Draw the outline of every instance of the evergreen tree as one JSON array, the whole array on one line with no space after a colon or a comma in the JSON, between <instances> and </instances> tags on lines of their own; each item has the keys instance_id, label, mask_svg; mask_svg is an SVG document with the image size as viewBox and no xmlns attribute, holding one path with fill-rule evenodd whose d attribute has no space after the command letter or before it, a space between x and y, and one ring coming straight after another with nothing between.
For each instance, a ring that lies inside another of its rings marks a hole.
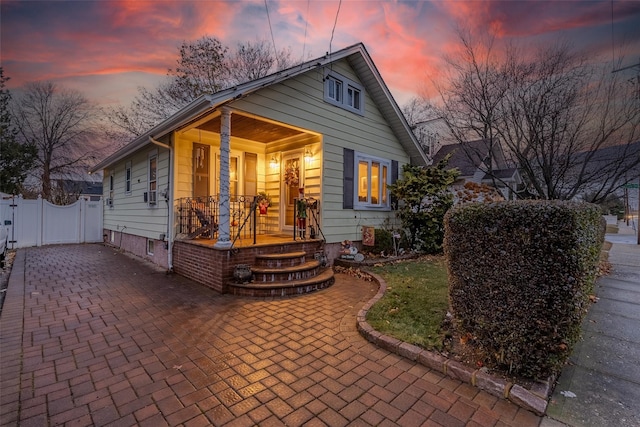
<instances>
[{"instance_id":1,"label":"evergreen tree","mask_svg":"<svg viewBox=\"0 0 640 427\"><path fill-rule=\"evenodd\" d=\"M432 167L424 167L407 164L403 166L402 177L390 186L392 195L398 200L398 211L397 215L408 235L412 249L422 252L431 253L441 252L444 235L443 219L446 212L453 204L453 194L448 188L454 182L458 174L457 169L446 169L448 157Z\"/></svg>"},{"instance_id":2,"label":"evergreen tree","mask_svg":"<svg viewBox=\"0 0 640 427\"><path fill-rule=\"evenodd\" d=\"M16 140L17 130L12 125L12 118L9 107L11 96L10 92L5 88L5 84L10 78L4 76L3 69L4 68L0 67L0 191L11 194L17 194L21 192L23 183L26 178L29 171L33 168L37 154L37 150L35 146L31 144L21 144Z\"/></svg>"}]
</instances>

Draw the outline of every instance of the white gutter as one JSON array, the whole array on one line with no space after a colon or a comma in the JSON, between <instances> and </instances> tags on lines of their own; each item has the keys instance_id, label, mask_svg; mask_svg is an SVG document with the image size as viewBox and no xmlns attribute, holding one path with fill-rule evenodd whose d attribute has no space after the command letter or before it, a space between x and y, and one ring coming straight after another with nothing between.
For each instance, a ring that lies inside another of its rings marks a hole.
<instances>
[{"instance_id":1,"label":"white gutter","mask_svg":"<svg viewBox=\"0 0 640 427\"><path fill-rule=\"evenodd\" d=\"M166 197L167 201L168 216L167 233L166 237L168 245L167 249L168 257L168 271L173 272L173 235L174 213L174 197L172 185L173 181L172 176L175 164L173 147L156 140L151 136L149 136L149 141L153 144L169 150L169 168L167 193Z\"/></svg>"}]
</instances>

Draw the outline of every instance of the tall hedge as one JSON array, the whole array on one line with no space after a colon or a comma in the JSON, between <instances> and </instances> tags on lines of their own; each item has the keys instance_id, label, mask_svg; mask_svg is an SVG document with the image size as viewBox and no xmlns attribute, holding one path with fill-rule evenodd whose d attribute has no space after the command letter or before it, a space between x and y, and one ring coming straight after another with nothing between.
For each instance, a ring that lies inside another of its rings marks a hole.
<instances>
[{"instance_id":1,"label":"tall hedge","mask_svg":"<svg viewBox=\"0 0 640 427\"><path fill-rule=\"evenodd\" d=\"M445 233L444 248L448 266L450 306L460 332L473 338L472 343L487 360L515 374L528 378L542 379L560 370L579 337L581 322L585 314L595 282L600 251L604 238L604 223L600 210L596 205L554 201L514 201L469 205L452 208L445 217Z\"/></svg>"}]
</instances>

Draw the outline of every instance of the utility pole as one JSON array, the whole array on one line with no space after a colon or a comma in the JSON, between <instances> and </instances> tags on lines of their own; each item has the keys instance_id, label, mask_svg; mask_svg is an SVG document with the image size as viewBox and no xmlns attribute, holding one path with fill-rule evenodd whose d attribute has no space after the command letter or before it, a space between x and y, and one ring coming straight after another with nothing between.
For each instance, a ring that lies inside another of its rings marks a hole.
<instances>
[{"instance_id":1,"label":"utility pole","mask_svg":"<svg viewBox=\"0 0 640 427\"><path fill-rule=\"evenodd\" d=\"M636 80L635 84L636 86L636 98L640 101L640 61L639 63L631 65L618 69L612 71L612 74L622 71L630 69L637 69ZM637 237L637 244L640 245L640 175L638 178L638 182L635 187L636 187L638 192L637 209L637 218L635 221L635 229ZM629 207L629 215L627 218L632 214L633 208ZM628 219L627 224L628 226Z\"/></svg>"}]
</instances>

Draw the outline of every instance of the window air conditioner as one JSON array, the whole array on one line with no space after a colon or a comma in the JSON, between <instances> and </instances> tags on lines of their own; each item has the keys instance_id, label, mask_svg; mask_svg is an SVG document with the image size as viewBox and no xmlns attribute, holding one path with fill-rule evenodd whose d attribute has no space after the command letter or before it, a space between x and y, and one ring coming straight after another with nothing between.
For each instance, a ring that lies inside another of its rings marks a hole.
<instances>
[{"instance_id":1,"label":"window air conditioner","mask_svg":"<svg viewBox=\"0 0 640 427\"><path fill-rule=\"evenodd\" d=\"M144 195L144 201L148 203L150 205L155 205L157 200L157 193L154 189L154 191L145 192Z\"/></svg>"}]
</instances>

